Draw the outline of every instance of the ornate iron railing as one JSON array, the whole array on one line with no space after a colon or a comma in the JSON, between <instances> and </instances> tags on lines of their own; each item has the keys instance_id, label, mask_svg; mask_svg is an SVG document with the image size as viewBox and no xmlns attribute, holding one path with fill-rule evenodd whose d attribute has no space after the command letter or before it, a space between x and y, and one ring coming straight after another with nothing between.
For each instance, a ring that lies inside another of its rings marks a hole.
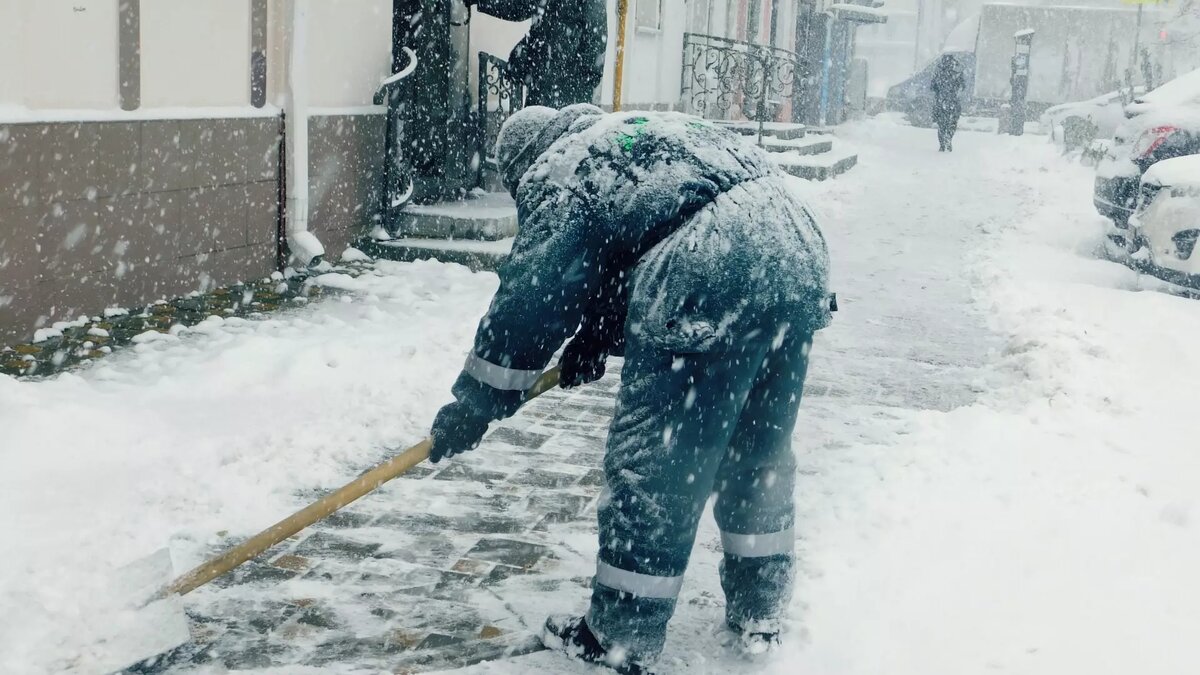
<instances>
[{"instance_id":1,"label":"ornate iron railing","mask_svg":"<svg viewBox=\"0 0 1200 675\"><path fill-rule=\"evenodd\" d=\"M789 50L709 35L685 33L681 94L683 108L690 113L710 118L735 120L743 118L759 122L760 143L764 123L778 120L790 102L795 115L798 100L809 82L805 72L805 65L800 56Z\"/></svg>"},{"instance_id":2,"label":"ornate iron railing","mask_svg":"<svg viewBox=\"0 0 1200 675\"><path fill-rule=\"evenodd\" d=\"M494 158L496 141L501 127L506 119L523 106L525 93L523 84L510 78L508 74L508 64L504 60L481 51L478 56L478 101L479 145L481 157L480 172L484 161Z\"/></svg>"}]
</instances>

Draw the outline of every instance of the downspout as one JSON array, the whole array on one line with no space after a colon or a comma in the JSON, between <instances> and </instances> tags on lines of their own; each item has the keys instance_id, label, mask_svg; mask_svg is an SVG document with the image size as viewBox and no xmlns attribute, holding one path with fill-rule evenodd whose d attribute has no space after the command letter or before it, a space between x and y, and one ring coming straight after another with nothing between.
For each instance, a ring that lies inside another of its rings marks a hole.
<instances>
[{"instance_id":1,"label":"downspout","mask_svg":"<svg viewBox=\"0 0 1200 675\"><path fill-rule=\"evenodd\" d=\"M288 93L285 109L288 132L286 136L286 157L289 165L286 174L287 214L286 237L292 256L302 267L313 267L321 263L325 250L319 239L308 230L309 208L308 94L307 46L308 12L309 0L292 0L291 34L288 75Z\"/></svg>"},{"instance_id":2,"label":"downspout","mask_svg":"<svg viewBox=\"0 0 1200 675\"><path fill-rule=\"evenodd\" d=\"M613 112L617 112L621 110L624 73L624 66L626 51L626 37L628 13L628 0L617 0L617 41L615 49L614 83L612 105Z\"/></svg>"}]
</instances>

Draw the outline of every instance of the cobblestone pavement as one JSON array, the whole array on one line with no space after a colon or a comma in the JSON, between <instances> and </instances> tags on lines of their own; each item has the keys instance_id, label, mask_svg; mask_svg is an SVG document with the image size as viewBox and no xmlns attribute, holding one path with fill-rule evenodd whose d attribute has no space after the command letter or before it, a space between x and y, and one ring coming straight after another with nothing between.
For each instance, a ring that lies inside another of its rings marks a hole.
<instances>
[{"instance_id":1,"label":"cobblestone pavement","mask_svg":"<svg viewBox=\"0 0 1200 675\"><path fill-rule=\"evenodd\" d=\"M218 668L239 669L317 667L337 672L423 672L539 649L535 634L509 602L516 596L575 588L582 603L591 580L575 573L589 568L595 545L579 551L567 540L594 539L595 504L602 484L601 458L620 376L615 373L572 393L556 389L531 402L513 418L493 427L478 451L437 466L425 464L246 565L233 574L187 596L193 643L143 671L180 672ZM573 560L573 572L560 564L565 557Z\"/></svg>"}]
</instances>

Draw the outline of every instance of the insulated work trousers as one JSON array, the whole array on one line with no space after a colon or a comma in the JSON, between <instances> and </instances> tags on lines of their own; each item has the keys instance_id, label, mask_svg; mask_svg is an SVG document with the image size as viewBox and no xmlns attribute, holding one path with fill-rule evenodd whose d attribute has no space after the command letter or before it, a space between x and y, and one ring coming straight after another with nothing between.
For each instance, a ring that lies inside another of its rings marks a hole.
<instances>
[{"instance_id":1,"label":"insulated work trousers","mask_svg":"<svg viewBox=\"0 0 1200 675\"><path fill-rule=\"evenodd\" d=\"M679 355L638 339L628 345L620 392L605 459L607 491L599 510L600 552L587 623L607 648L619 648L635 659L651 659L661 651L706 500L716 492L714 511L725 551L720 576L727 603L727 621L750 630L779 620L790 601L794 572L793 493L796 467L790 441L803 388L812 336L782 323L723 351Z\"/></svg>"}]
</instances>

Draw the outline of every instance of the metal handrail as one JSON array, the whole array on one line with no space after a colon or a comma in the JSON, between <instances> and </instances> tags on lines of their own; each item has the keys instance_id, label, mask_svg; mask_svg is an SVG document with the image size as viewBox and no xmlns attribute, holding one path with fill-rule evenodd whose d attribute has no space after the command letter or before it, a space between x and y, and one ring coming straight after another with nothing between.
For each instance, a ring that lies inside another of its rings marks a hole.
<instances>
[{"instance_id":1,"label":"metal handrail","mask_svg":"<svg viewBox=\"0 0 1200 675\"><path fill-rule=\"evenodd\" d=\"M478 135L477 146L479 154L478 164L479 178L478 182L482 184L482 174L486 160L492 156L496 139L492 137L489 119L492 115L499 115L503 120L523 107L525 94L524 84L511 78L508 73L508 62L489 53L480 51L478 55L478 86L477 95L478 117ZM488 103L493 94L498 99L494 111Z\"/></svg>"},{"instance_id":2,"label":"metal handrail","mask_svg":"<svg viewBox=\"0 0 1200 675\"><path fill-rule=\"evenodd\" d=\"M695 39L700 39L709 42L717 42L748 49L760 50L764 50L777 53L778 55L787 57L795 60L799 60L799 54L785 48L729 38L705 34L685 32L684 37L685 45Z\"/></svg>"},{"instance_id":3,"label":"metal handrail","mask_svg":"<svg viewBox=\"0 0 1200 675\"><path fill-rule=\"evenodd\" d=\"M683 66L681 74L681 99L686 108L693 109L702 105L705 112L713 106L727 113L740 100L750 99L753 103L758 124L758 143L762 143L768 99L773 94L781 98L794 95L803 82L803 62L798 54L783 48L706 34L684 33ZM743 114L748 106L741 106Z\"/></svg>"}]
</instances>

